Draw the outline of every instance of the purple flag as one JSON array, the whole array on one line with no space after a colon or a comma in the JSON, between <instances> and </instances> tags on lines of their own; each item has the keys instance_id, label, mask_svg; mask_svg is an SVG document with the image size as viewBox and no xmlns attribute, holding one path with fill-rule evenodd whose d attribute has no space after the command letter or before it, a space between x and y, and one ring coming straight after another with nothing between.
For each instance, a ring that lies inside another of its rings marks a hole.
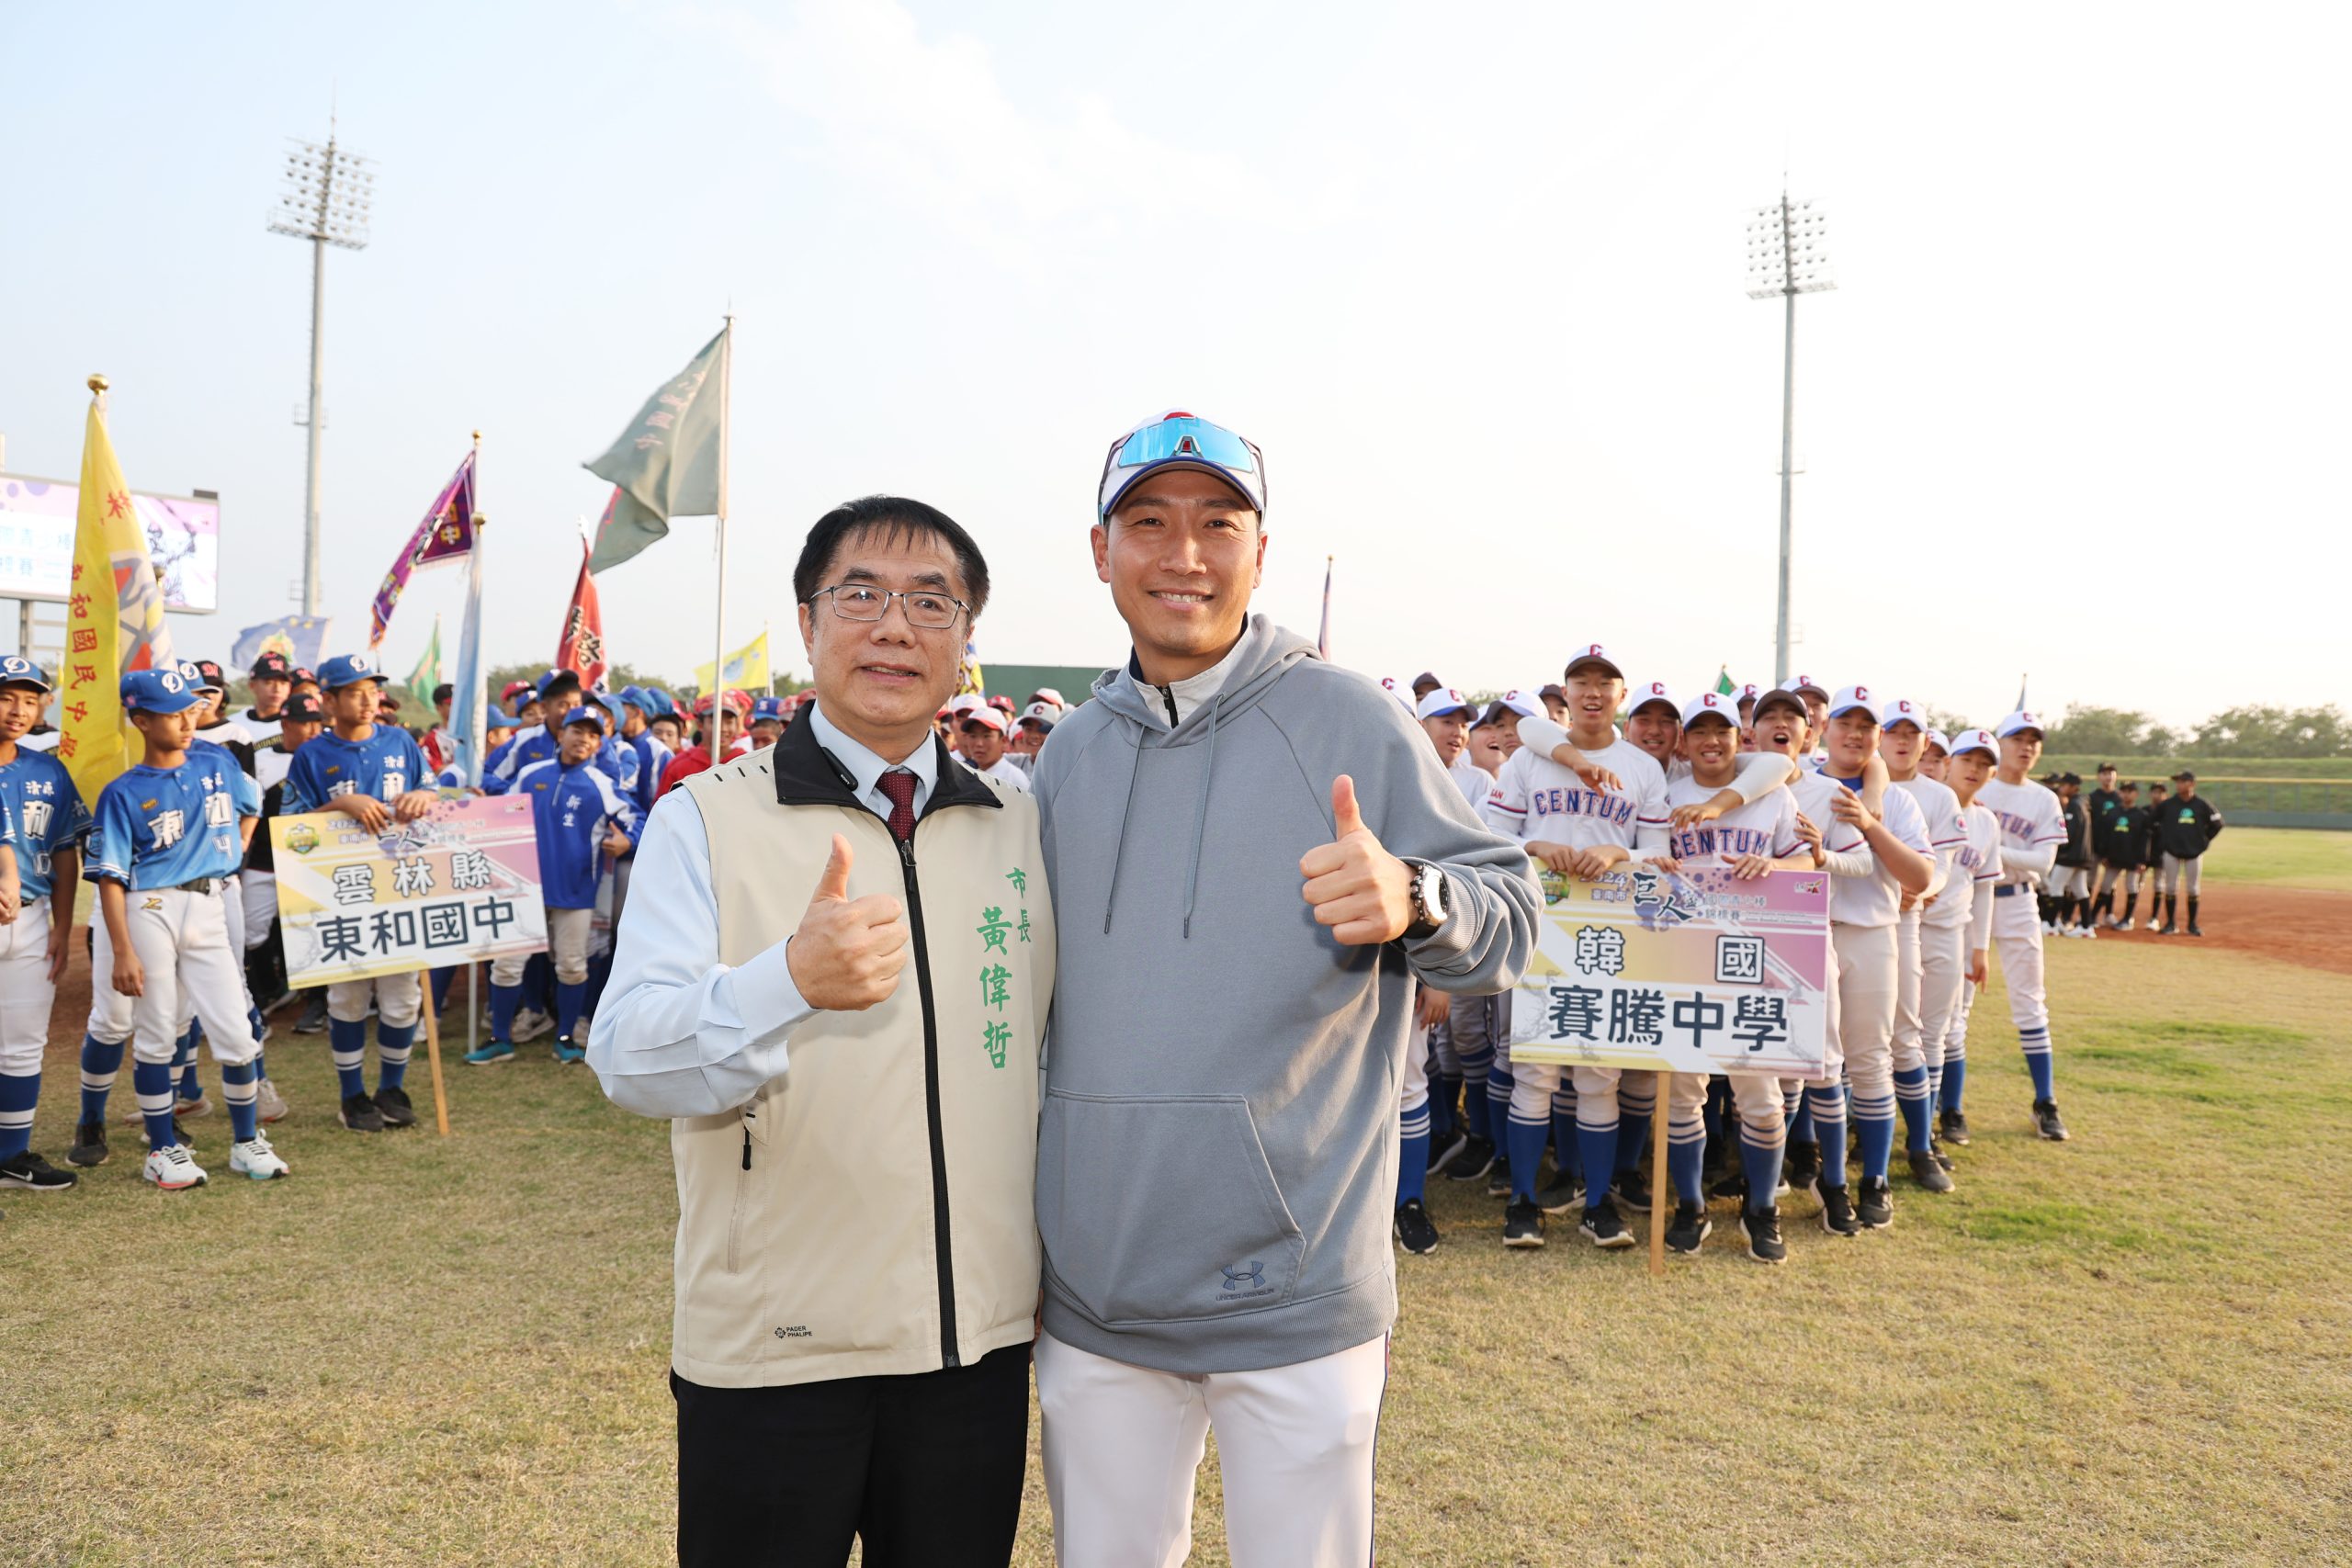
<instances>
[{"instance_id":1,"label":"purple flag","mask_svg":"<svg viewBox=\"0 0 2352 1568\"><path fill-rule=\"evenodd\" d=\"M474 490L475 454L469 452L421 523L379 586L371 605L371 649L380 646L399 599L413 573L419 568L464 558L471 553L475 540Z\"/></svg>"}]
</instances>

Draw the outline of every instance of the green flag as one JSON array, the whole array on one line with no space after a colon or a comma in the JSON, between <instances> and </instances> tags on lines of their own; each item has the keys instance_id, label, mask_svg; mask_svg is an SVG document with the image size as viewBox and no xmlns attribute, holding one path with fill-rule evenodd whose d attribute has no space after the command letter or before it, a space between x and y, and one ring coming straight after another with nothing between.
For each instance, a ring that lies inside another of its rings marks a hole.
<instances>
[{"instance_id":1,"label":"green flag","mask_svg":"<svg viewBox=\"0 0 2352 1568\"><path fill-rule=\"evenodd\" d=\"M428 706L432 704L434 692L443 681L440 641L441 630L440 617L436 613L433 631L425 649L405 682L405 686Z\"/></svg>"},{"instance_id":2,"label":"green flag","mask_svg":"<svg viewBox=\"0 0 2352 1568\"><path fill-rule=\"evenodd\" d=\"M605 454L583 466L616 487L600 525L589 565L593 572L624 562L665 536L672 517L715 514L720 508L721 452L726 421L725 392L729 331L723 328L678 375L659 388Z\"/></svg>"},{"instance_id":3,"label":"green flag","mask_svg":"<svg viewBox=\"0 0 2352 1568\"><path fill-rule=\"evenodd\" d=\"M1724 695L1732 694L1736 689L1727 674L1727 665L1719 668L1719 678L1713 690L1717 694Z\"/></svg>"}]
</instances>

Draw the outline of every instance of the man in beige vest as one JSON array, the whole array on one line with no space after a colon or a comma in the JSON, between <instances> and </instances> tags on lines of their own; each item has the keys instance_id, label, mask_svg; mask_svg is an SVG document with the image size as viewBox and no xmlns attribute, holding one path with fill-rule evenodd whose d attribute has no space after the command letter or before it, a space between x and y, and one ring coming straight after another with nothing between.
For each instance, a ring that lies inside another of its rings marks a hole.
<instances>
[{"instance_id":1,"label":"man in beige vest","mask_svg":"<svg viewBox=\"0 0 2352 1568\"><path fill-rule=\"evenodd\" d=\"M643 836L609 988L594 1021L588 1058L616 1104L671 1120L679 1196L672 1387L678 1409L681 1562L838 1567L858 1537L867 1568L1005 1564L1013 1547L1027 1447L1028 1361L1041 1273L1033 1205L1039 1043L1054 979L1055 931L1034 801L957 763L932 731L988 591L986 563L962 527L921 502L873 496L831 511L808 534L793 581L816 693L775 746L699 773L658 803Z\"/></svg>"}]
</instances>

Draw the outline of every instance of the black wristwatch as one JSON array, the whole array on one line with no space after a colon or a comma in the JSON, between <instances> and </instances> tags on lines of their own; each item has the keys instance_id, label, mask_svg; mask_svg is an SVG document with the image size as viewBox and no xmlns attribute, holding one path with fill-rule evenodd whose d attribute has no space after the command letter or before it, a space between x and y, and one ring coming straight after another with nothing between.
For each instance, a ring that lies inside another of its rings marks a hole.
<instances>
[{"instance_id":1,"label":"black wristwatch","mask_svg":"<svg viewBox=\"0 0 2352 1568\"><path fill-rule=\"evenodd\" d=\"M1447 919L1449 912L1444 874L1439 867L1428 862L1408 859L1405 862L1414 872L1411 886L1413 919L1403 934L1404 941L1419 941L1435 934Z\"/></svg>"}]
</instances>

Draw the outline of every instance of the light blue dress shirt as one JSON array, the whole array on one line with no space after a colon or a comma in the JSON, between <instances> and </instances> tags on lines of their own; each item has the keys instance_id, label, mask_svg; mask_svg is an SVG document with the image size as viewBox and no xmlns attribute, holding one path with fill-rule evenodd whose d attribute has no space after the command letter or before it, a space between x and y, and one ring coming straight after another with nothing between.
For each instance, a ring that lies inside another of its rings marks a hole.
<instances>
[{"instance_id":1,"label":"light blue dress shirt","mask_svg":"<svg viewBox=\"0 0 2352 1568\"><path fill-rule=\"evenodd\" d=\"M812 1013L788 972L786 942L779 942L738 967L718 961L718 915L707 829L690 793L678 788L657 803L639 841L607 987L593 1019L587 1057L609 1098L623 1109L649 1116L673 1118L713 1114L741 1107L786 1069L788 1033ZM852 775L858 798L887 820L892 807L877 782L893 765L839 729L812 704L809 719L819 743ZM937 751L928 739L899 766L916 777L915 809L919 817L936 782Z\"/></svg>"}]
</instances>

